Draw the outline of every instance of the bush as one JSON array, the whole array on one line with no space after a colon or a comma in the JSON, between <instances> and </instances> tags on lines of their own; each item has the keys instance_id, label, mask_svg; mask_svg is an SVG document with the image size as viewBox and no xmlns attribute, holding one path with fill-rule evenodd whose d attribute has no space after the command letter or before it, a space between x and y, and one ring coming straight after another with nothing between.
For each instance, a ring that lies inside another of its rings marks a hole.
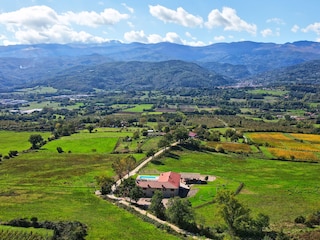
<instances>
[{"instance_id":1,"label":"bush","mask_svg":"<svg viewBox=\"0 0 320 240\"><path fill-rule=\"evenodd\" d=\"M18 155L18 151L14 150L10 150L8 154L10 158L11 156L11 158L17 156Z\"/></svg>"},{"instance_id":2,"label":"bush","mask_svg":"<svg viewBox=\"0 0 320 240\"><path fill-rule=\"evenodd\" d=\"M64 152L62 148L60 147L55 148L57 149L58 153L63 153Z\"/></svg>"},{"instance_id":3,"label":"bush","mask_svg":"<svg viewBox=\"0 0 320 240\"><path fill-rule=\"evenodd\" d=\"M304 216L297 216L299 217L295 218L294 222L298 224L302 224L305 223L306 220Z\"/></svg>"},{"instance_id":4,"label":"bush","mask_svg":"<svg viewBox=\"0 0 320 240\"><path fill-rule=\"evenodd\" d=\"M320 225L320 211L318 211L308 216L306 221L305 224L309 227L313 227L315 225Z\"/></svg>"}]
</instances>

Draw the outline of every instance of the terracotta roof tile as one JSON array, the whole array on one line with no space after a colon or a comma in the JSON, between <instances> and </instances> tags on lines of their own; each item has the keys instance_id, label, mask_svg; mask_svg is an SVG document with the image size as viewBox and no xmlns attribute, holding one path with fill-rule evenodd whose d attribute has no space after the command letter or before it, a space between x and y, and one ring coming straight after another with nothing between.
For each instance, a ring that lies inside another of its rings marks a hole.
<instances>
[{"instance_id":1,"label":"terracotta roof tile","mask_svg":"<svg viewBox=\"0 0 320 240\"><path fill-rule=\"evenodd\" d=\"M160 189L165 188L172 189L176 189L180 187L180 174L173 172L166 172L161 174L160 175L158 181L142 180L136 180L137 185L143 188L149 188Z\"/></svg>"}]
</instances>

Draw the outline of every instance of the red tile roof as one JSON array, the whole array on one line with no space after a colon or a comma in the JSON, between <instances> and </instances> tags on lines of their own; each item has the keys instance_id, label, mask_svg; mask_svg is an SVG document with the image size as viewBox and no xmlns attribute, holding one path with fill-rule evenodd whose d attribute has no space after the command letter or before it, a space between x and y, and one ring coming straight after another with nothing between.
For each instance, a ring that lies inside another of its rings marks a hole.
<instances>
[{"instance_id":1,"label":"red tile roof","mask_svg":"<svg viewBox=\"0 0 320 240\"><path fill-rule=\"evenodd\" d=\"M180 174L173 172L166 172L161 174L160 173L159 179L156 181L142 180L138 180L136 181L139 186L143 188L147 188L160 189L164 188L173 189L178 189L180 186Z\"/></svg>"}]
</instances>

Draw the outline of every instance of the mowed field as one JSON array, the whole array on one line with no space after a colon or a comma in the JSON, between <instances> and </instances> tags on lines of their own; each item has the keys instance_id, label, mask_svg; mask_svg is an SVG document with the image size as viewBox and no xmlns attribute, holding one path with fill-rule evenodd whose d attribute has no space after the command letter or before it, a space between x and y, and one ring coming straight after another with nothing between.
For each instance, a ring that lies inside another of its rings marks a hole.
<instances>
[{"instance_id":1,"label":"mowed field","mask_svg":"<svg viewBox=\"0 0 320 240\"><path fill-rule=\"evenodd\" d=\"M320 162L320 135L310 134L269 133L268 132L264 133L246 133L247 138L249 138L255 143L262 145L264 147L260 147L267 155L277 159L288 160L303 161Z\"/></svg>"},{"instance_id":2,"label":"mowed field","mask_svg":"<svg viewBox=\"0 0 320 240\"><path fill-rule=\"evenodd\" d=\"M71 150L71 153L64 153L60 154L52 147L45 145L42 149L36 152L32 152L21 154L17 157L2 161L0 168L0 218L2 222L16 218L27 218L36 217L41 221L49 220L52 221L80 221L88 226L88 234L87 239L178 239L158 229L153 225L145 222L128 212L94 195L94 191L96 190L94 177L101 175L113 176L115 175L111 167L112 162L124 156L120 154L98 153L93 154L89 147L86 154L77 148ZM79 133L74 135L74 137L78 136L78 143L83 145L92 134ZM55 142L67 149L67 138L49 142L52 144ZM144 154L134 155L138 160L142 158ZM13 140L10 145L14 146Z\"/></svg>"},{"instance_id":3,"label":"mowed field","mask_svg":"<svg viewBox=\"0 0 320 240\"><path fill-rule=\"evenodd\" d=\"M9 151L14 150L18 151L19 152L26 150L28 150L31 146L31 144L28 140L31 134L40 134L43 138L45 141L51 134L52 133L44 132L22 132L4 131L0 131L0 152L3 156L7 155Z\"/></svg>"},{"instance_id":4,"label":"mowed field","mask_svg":"<svg viewBox=\"0 0 320 240\"><path fill-rule=\"evenodd\" d=\"M220 189L227 189L235 191L242 181L244 187L238 197L245 205L251 209L253 215L257 214L261 212L270 216L271 223L280 226L284 223L289 222L293 223L294 219L300 215L304 216L320 209L320 190L319 186L320 178L319 174L320 170L320 165L302 162L297 162L269 160L254 158L247 158L240 154L236 154L232 153L226 154L203 152L193 152L182 148L178 148L155 163L151 163L144 169L145 173L152 173L166 171L190 172L216 176L217 180L206 185L192 187L198 190L197 195L191 198L194 207L199 221L204 223L208 226L219 223L221 221L217 215L217 207L213 204L204 205L210 202Z\"/></svg>"},{"instance_id":5,"label":"mowed field","mask_svg":"<svg viewBox=\"0 0 320 240\"><path fill-rule=\"evenodd\" d=\"M52 152L57 152L57 147L61 147L65 152L82 153L98 152L96 153L111 153L115 147L119 138L124 136L129 134L128 133L124 134L120 132L98 132L100 131L91 133L87 132L77 133L70 136L62 137L59 139L48 143L42 148Z\"/></svg>"}]
</instances>

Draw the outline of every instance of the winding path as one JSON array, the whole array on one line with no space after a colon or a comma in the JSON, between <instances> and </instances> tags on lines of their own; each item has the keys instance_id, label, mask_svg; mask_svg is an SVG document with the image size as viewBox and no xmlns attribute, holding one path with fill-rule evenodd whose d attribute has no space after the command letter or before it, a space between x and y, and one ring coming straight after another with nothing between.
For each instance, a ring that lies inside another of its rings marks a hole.
<instances>
[{"instance_id":1,"label":"winding path","mask_svg":"<svg viewBox=\"0 0 320 240\"><path fill-rule=\"evenodd\" d=\"M112 191L113 193L116 189L121 183L123 179L126 179L138 173L140 170L141 169L152 160L155 158L153 157L157 157L163 153L171 147L175 146L179 143L177 142L170 144L170 147L166 147L160 150L153 155L154 156L149 157L142 162L136 167L127 174L120 179L116 181L116 182L112 187Z\"/></svg>"},{"instance_id":2,"label":"winding path","mask_svg":"<svg viewBox=\"0 0 320 240\"><path fill-rule=\"evenodd\" d=\"M166 225L178 233L191 237L194 239L201 239L196 236L195 235L180 228L175 225L170 223L166 221L164 221L158 218L152 214L151 213L132 205L127 201L123 198L119 198L114 195L113 193L116 189L121 183L123 179L126 179L138 173L141 168L142 168L152 160L156 157L157 157L172 147L178 145L179 142L175 142L170 145L170 147L166 147L160 150L152 156L147 158L147 159L142 162L136 167L123 177L121 179L117 180L115 184L112 187L112 193L107 195L107 197L114 200L118 200L121 204L128 206L132 208L136 211L143 215L145 215L154 220L164 225Z\"/></svg>"}]
</instances>

